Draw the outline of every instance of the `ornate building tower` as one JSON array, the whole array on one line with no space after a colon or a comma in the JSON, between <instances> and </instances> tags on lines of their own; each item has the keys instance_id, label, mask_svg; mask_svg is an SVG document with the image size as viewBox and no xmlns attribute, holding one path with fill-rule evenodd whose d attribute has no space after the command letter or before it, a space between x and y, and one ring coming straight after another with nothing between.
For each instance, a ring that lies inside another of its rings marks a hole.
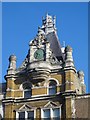
<instances>
[{"instance_id":1,"label":"ornate building tower","mask_svg":"<svg viewBox=\"0 0 90 120\"><path fill-rule=\"evenodd\" d=\"M58 38L55 24L56 18L52 18L51 16L47 14L45 20L43 17L42 23L42 27L38 27L38 32L36 36L31 42L30 40L28 53L24 61L20 67L16 69L16 57L15 55L11 55L9 59L9 66L7 71L7 75L5 77L7 85L6 94L5 99L3 99L4 111L4 118L20 118L18 119L26 118L30 119L39 118L54 118L58 119L63 118L76 118L77 116L75 104L76 104L75 100L77 95L84 94L85 92L84 75L83 71L79 71L77 72L76 68L75 68L72 54L73 50L69 45L64 48L61 47L60 42Z\"/></svg>"}]
</instances>

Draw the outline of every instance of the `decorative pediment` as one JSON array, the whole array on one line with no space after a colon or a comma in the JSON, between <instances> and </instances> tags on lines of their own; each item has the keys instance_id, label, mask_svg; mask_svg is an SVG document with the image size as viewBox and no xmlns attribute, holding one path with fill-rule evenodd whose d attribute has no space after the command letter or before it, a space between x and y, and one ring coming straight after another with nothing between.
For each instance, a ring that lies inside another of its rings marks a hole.
<instances>
[{"instance_id":1,"label":"decorative pediment","mask_svg":"<svg viewBox=\"0 0 90 120\"><path fill-rule=\"evenodd\" d=\"M25 111L29 110L34 109L33 107L26 104L25 104L18 109L21 111Z\"/></svg>"},{"instance_id":2,"label":"decorative pediment","mask_svg":"<svg viewBox=\"0 0 90 120\"><path fill-rule=\"evenodd\" d=\"M45 33L39 26L38 31L38 33L36 37L31 41L30 42L30 46L35 46L40 47L40 45L43 45L46 41Z\"/></svg>"},{"instance_id":3,"label":"decorative pediment","mask_svg":"<svg viewBox=\"0 0 90 120\"><path fill-rule=\"evenodd\" d=\"M55 103L50 101L43 107L45 108L49 108L55 107L59 106Z\"/></svg>"},{"instance_id":4,"label":"decorative pediment","mask_svg":"<svg viewBox=\"0 0 90 120\"><path fill-rule=\"evenodd\" d=\"M60 63L57 58L56 58L54 54L52 54L50 58L50 62L52 65L55 64L60 64L61 60Z\"/></svg>"}]
</instances>

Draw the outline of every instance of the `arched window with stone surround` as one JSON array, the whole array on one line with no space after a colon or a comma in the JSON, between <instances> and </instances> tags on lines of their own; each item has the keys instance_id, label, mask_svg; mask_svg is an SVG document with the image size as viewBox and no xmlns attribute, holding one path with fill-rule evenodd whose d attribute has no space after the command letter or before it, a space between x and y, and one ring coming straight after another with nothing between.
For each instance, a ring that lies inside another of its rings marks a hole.
<instances>
[{"instance_id":1,"label":"arched window with stone surround","mask_svg":"<svg viewBox=\"0 0 90 120\"><path fill-rule=\"evenodd\" d=\"M26 98L30 98L32 95L32 87L31 83L27 82L25 82L25 84L24 82L22 86L23 88L23 97Z\"/></svg>"},{"instance_id":2,"label":"arched window with stone surround","mask_svg":"<svg viewBox=\"0 0 90 120\"><path fill-rule=\"evenodd\" d=\"M50 80L49 83L48 89L48 93L49 95L53 95L56 94L57 90L56 91L57 83L55 80Z\"/></svg>"}]
</instances>

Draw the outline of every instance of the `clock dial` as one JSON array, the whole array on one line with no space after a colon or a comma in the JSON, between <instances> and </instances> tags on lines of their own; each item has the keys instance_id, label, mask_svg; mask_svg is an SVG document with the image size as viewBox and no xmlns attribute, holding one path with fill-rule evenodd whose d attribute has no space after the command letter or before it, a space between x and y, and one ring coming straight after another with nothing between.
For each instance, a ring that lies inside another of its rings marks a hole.
<instances>
[{"instance_id":1,"label":"clock dial","mask_svg":"<svg viewBox=\"0 0 90 120\"><path fill-rule=\"evenodd\" d=\"M34 55L35 59L40 59L44 58L44 51L41 49L39 49L35 51Z\"/></svg>"}]
</instances>

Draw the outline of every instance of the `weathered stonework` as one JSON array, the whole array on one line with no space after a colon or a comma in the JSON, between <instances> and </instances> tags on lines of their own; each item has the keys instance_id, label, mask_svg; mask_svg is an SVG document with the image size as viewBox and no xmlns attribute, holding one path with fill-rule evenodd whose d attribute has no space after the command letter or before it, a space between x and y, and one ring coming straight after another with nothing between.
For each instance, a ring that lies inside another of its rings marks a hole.
<instances>
[{"instance_id":1,"label":"weathered stonework","mask_svg":"<svg viewBox=\"0 0 90 120\"><path fill-rule=\"evenodd\" d=\"M39 28L37 36L32 40L31 40L29 44L30 48L29 47L28 53L24 61L20 67L16 69L16 56L12 55L10 56L9 61L9 66L7 71L7 75L5 77L7 83L6 94L5 98L3 100L3 104L5 108L4 118L15 118L19 117L20 113L18 113L24 111L26 114L26 118L27 116L27 112L30 111L34 111L34 118L36 118L41 119L42 117L43 110L47 108L51 110L52 113L53 109L59 108L58 109L60 114L59 118L76 118L76 116L79 116L77 112L78 107L77 109L78 100L77 96L81 95L81 94L85 93L84 74L84 73L79 71L78 74L74 65L74 63L72 53L72 48L69 46L65 47L62 52L62 50L57 35L55 24L55 19L54 17L54 21L51 16L47 15L45 20L43 20L43 24L41 28ZM51 114L50 117L52 117Z\"/></svg>"}]
</instances>

